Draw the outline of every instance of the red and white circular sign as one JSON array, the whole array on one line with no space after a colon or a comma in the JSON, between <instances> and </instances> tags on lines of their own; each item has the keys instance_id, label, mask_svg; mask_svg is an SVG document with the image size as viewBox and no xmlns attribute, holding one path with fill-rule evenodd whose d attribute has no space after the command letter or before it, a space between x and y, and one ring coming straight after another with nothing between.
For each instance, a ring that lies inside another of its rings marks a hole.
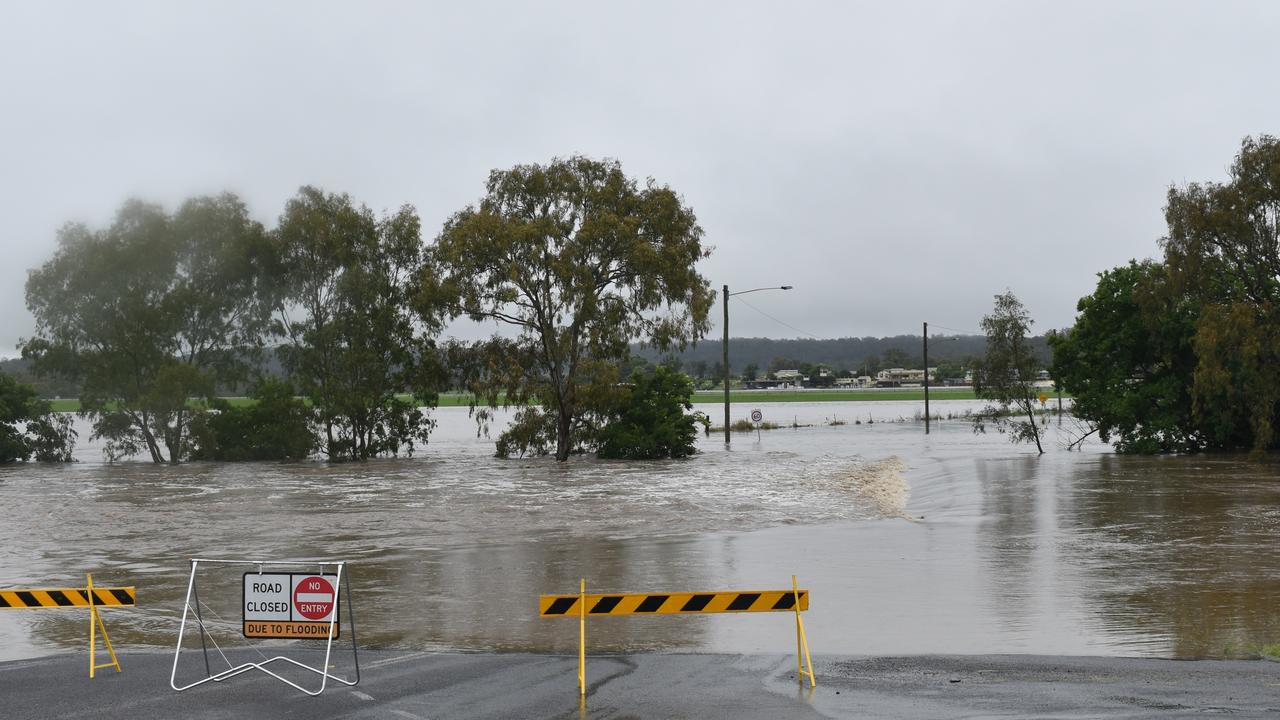
<instances>
[{"instance_id":1,"label":"red and white circular sign","mask_svg":"<svg viewBox=\"0 0 1280 720\"><path fill-rule=\"evenodd\" d=\"M328 618L334 607L335 595L333 586L328 579L318 576L310 576L303 579L296 584L293 596L293 602L295 611L304 618L311 620L323 620Z\"/></svg>"}]
</instances>

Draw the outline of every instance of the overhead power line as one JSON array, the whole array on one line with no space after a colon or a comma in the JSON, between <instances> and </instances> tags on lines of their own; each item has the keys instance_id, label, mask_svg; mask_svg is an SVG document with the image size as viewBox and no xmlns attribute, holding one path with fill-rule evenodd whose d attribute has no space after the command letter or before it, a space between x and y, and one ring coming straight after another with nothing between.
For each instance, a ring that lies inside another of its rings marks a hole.
<instances>
[{"instance_id":1,"label":"overhead power line","mask_svg":"<svg viewBox=\"0 0 1280 720\"><path fill-rule=\"evenodd\" d=\"M746 301L739 297L733 298L763 316L789 329L801 334L817 340L823 340L827 339L800 329L773 316L757 308Z\"/></svg>"},{"instance_id":2,"label":"overhead power line","mask_svg":"<svg viewBox=\"0 0 1280 720\"><path fill-rule=\"evenodd\" d=\"M963 335L984 335L985 333L969 330L962 330L941 325L936 323L932 323L932 327L949 331Z\"/></svg>"}]
</instances>

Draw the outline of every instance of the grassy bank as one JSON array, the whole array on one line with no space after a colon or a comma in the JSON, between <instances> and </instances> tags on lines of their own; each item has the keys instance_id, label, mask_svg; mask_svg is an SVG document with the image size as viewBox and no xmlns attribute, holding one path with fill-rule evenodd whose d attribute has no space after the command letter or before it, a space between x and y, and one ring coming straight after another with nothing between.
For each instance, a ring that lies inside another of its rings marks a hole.
<instances>
[{"instance_id":1,"label":"grassy bank","mask_svg":"<svg viewBox=\"0 0 1280 720\"><path fill-rule=\"evenodd\" d=\"M730 390L730 400L734 403L812 402L906 401L924 401L924 392L922 388L895 388L891 389L870 389L842 390L828 389L796 390ZM975 396L971 388L930 388L930 400L973 400ZM700 391L695 394L693 403L723 403L723 391Z\"/></svg>"}]
</instances>

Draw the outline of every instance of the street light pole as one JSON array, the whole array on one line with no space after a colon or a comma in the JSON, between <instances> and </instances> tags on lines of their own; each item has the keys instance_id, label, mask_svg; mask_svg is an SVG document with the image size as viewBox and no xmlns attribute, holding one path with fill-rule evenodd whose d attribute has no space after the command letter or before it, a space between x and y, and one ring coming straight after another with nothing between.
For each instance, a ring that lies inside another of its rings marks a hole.
<instances>
[{"instance_id":1,"label":"street light pole","mask_svg":"<svg viewBox=\"0 0 1280 720\"><path fill-rule=\"evenodd\" d=\"M724 402L724 422L725 444L729 445L731 440L730 417L730 377L728 348L729 334L729 319L728 300L730 295L728 286L726 283L723 287L723 335L722 350L723 378L724 386L723 390Z\"/></svg>"},{"instance_id":2,"label":"street light pole","mask_svg":"<svg viewBox=\"0 0 1280 720\"><path fill-rule=\"evenodd\" d=\"M728 300L731 295L738 295L767 290L790 290L794 286L765 287L730 293L729 287L726 283L723 287L723 334L722 353L724 392L724 421L725 443L727 447L731 441L730 416L730 375L728 345L729 339L729 319Z\"/></svg>"}]
</instances>

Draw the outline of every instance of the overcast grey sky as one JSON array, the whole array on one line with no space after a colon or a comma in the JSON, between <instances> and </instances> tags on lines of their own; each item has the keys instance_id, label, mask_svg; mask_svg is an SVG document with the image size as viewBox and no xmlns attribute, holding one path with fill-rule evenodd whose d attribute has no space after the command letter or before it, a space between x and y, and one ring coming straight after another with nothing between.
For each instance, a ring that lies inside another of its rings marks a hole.
<instances>
[{"instance_id":1,"label":"overcast grey sky","mask_svg":"<svg viewBox=\"0 0 1280 720\"><path fill-rule=\"evenodd\" d=\"M793 284L796 290L744 298L775 321L736 301L731 309L733 336L830 337L919 333L920 323L973 331L996 293L1008 287L1023 299L1041 330L1071 324L1076 300L1092 289L1097 271L1158 252L1164 194L1170 183L1221 179L1244 134L1280 133L1280 2L986 2L870 3L261 3L5 3L0 6L0 355L33 330L22 296L26 272L52 254L57 226L74 219L102 227L130 195L174 205L187 196L232 189L270 226L298 186L309 183L350 194L378 210L413 203L431 239L447 215L480 197L488 170L576 153L619 158L628 174L669 184L694 208L715 251L701 269L717 288Z\"/></svg>"}]
</instances>

